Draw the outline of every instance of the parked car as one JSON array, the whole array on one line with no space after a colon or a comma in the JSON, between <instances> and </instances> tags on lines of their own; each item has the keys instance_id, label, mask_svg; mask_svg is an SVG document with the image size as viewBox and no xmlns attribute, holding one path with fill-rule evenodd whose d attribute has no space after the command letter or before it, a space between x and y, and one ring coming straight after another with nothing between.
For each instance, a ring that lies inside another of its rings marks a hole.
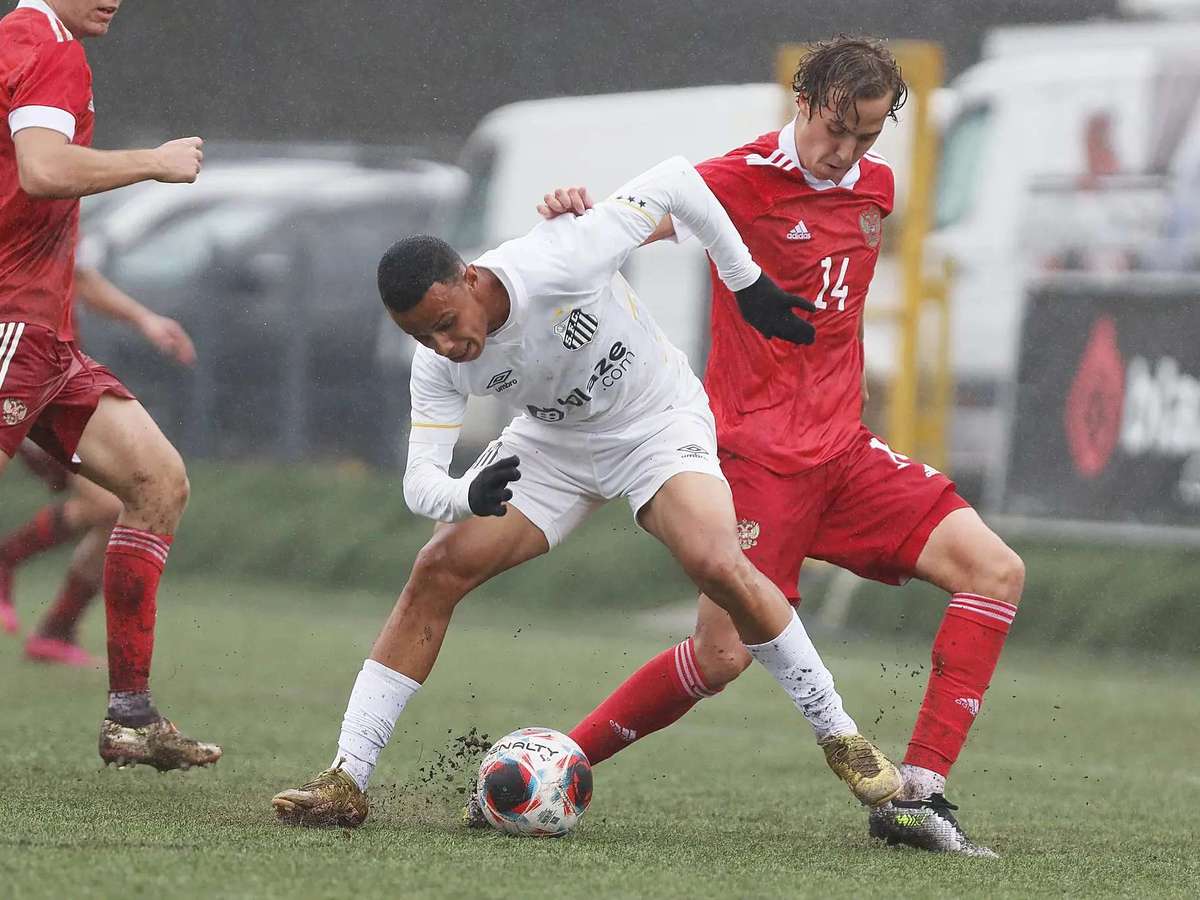
<instances>
[{"instance_id":1,"label":"parked car","mask_svg":"<svg viewBox=\"0 0 1200 900\"><path fill-rule=\"evenodd\" d=\"M91 233L95 255L107 276L155 311L179 320L194 337L200 358L193 372L177 370L113 323L88 320L82 324L87 348L126 378L166 430L190 456L262 456L295 460L316 456L358 459L384 465L397 462L408 405L407 369L412 343L391 335L380 350L382 313L375 285L376 262L392 241L410 232L428 230L439 207L459 201L466 177L454 167L419 160L401 168L377 169L343 165L247 167L209 179L205 189L188 196L135 197L104 215Z\"/></svg>"}]
</instances>

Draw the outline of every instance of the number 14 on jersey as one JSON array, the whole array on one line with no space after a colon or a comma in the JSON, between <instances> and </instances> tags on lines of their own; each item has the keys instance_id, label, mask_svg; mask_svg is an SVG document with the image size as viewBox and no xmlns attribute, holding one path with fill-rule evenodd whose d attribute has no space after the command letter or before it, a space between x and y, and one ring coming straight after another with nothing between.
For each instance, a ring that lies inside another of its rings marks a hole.
<instances>
[{"instance_id":1,"label":"number 14 on jersey","mask_svg":"<svg viewBox=\"0 0 1200 900\"><path fill-rule=\"evenodd\" d=\"M823 284L820 292L814 301L814 306L818 309L829 309L829 303L825 300L827 292L831 301L837 299L837 311L844 311L849 288L845 283L849 261L849 257L842 257L836 281L831 289L831 278L834 261L832 257L825 257L821 261Z\"/></svg>"}]
</instances>

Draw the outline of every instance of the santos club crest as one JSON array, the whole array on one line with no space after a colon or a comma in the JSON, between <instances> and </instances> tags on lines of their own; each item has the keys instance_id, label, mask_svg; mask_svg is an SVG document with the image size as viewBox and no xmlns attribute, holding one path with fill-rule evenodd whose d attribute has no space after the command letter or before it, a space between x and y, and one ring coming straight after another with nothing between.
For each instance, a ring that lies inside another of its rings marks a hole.
<instances>
[{"instance_id":1,"label":"santos club crest","mask_svg":"<svg viewBox=\"0 0 1200 900\"><path fill-rule=\"evenodd\" d=\"M588 344L594 336L598 327L598 319L590 314L578 309L573 309L568 316L557 323L553 326L554 333L560 336L566 349L574 351L579 349Z\"/></svg>"}]
</instances>

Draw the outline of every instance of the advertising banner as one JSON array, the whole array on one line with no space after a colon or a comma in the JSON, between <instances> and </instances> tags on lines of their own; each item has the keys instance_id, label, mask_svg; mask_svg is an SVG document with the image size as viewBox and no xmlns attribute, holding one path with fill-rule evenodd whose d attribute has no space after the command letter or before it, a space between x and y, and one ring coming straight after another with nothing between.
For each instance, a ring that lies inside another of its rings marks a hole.
<instances>
[{"instance_id":1,"label":"advertising banner","mask_svg":"<svg viewBox=\"0 0 1200 900\"><path fill-rule=\"evenodd\" d=\"M1006 514L1024 517L1194 527L1200 524L1200 279L1127 272L1118 278L1092 277L1049 279L1031 290L1025 316L1003 505Z\"/></svg>"}]
</instances>

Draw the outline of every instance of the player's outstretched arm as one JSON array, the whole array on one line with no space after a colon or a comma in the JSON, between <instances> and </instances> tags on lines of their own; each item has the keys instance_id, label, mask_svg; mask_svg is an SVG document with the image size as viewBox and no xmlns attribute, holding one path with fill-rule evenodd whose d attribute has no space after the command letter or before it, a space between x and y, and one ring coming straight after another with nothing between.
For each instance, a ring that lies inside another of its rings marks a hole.
<instances>
[{"instance_id":1,"label":"player's outstretched arm","mask_svg":"<svg viewBox=\"0 0 1200 900\"><path fill-rule=\"evenodd\" d=\"M537 211L542 218L549 220L567 213L582 215L595 206L586 186L566 188L558 188L543 196L543 202L537 205ZM665 216L659 222L652 233L640 243L644 246L674 236L675 232L674 223L670 216Z\"/></svg>"},{"instance_id":2,"label":"player's outstretched arm","mask_svg":"<svg viewBox=\"0 0 1200 900\"><path fill-rule=\"evenodd\" d=\"M170 183L192 183L197 179L203 162L202 139L195 137L173 140L154 149L101 151L68 143L66 135L48 128L26 127L13 135L21 187L30 196L42 199L72 199L104 192L139 182L151 180Z\"/></svg>"},{"instance_id":3,"label":"player's outstretched arm","mask_svg":"<svg viewBox=\"0 0 1200 900\"><path fill-rule=\"evenodd\" d=\"M811 323L795 315L793 310L816 311L811 301L785 293L755 264L725 210L697 172L682 158L676 157L663 163L623 187L609 200L668 213L660 217L651 233L641 241L643 245L675 234L673 217L677 217L702 243L717 266L718 274L734 294L745 320L766 337L806 345L815 341L815 331ZM569 212L581 217L593 205L585 187L558 188L545 195L537 210L547 220Z\"/></svg>"},{"instance_id":4,"label":"player's outstretched arm","mask_svg":"<svg viewBox=\"0 0 1200 900\"><path fill-rule=\"evenodd\" d=\"M81 266L76 269L75 278L76 294L88 307L109 318L127 323L136 328L143 337L164 355L183 365L190 366L195 362L196 354L191 338L179 323L172 319L154 313L119 288L94 268Z\"/></svg>"}]
</instances>

